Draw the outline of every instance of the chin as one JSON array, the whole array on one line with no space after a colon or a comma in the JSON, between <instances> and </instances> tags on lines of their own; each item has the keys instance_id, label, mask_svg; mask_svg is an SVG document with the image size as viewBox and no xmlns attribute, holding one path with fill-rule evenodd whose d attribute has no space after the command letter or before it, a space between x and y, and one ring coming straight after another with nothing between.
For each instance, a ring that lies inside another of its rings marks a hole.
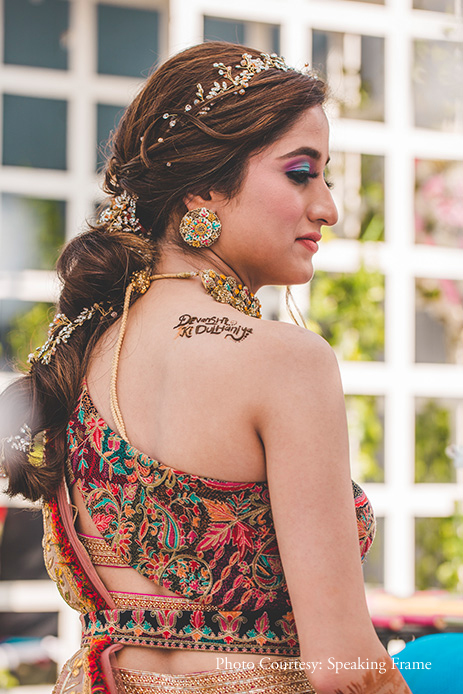
<instances>
[{"instance_id":1,"label":"chin","mask_svg":"<svg viewBox=\"0 0 463 694\"><path fill-rule=\"evenodd\" d=\"M308 283L312 279L314 275L314 269L312 263L304 268L297 271L295 271L288 276L288 280L283 284L290 285L299 285Z\"/></svg>"},{"instance_id":2,"label":"chin","mask_svg":"<svg viewBox=\"0 0 463 694\"><path fill-rule=\"evenodd\" d=\"M277 272L273 273L268 273L261 283L258 284L259 288L263 286L283 286L302 285L308 283L313 278L314 270L312 263L306 264L302 267L283 268L279 268Z\"/></svg>"}]
</instances>

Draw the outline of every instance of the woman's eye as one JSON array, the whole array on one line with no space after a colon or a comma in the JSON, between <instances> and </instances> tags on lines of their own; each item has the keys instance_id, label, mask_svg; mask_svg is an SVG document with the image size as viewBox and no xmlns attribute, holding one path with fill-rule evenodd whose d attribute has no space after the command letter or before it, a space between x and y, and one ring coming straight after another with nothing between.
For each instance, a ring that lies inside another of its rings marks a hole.
<instances>
[{"instance_id":1,"label":"woman's eye","mask_svg":"<svg viewBox=\"0 0 463 694\"><path fill-rule=\"evenodd\" d=\"M324 179L326 186L330 189L332 189L334 187L334 183L329 179L328 179L326 175L324 175Z\"/></svg>"},{"instance_id":2,"label":"woman's eye","mask_svg":"<svg viewBox=\"0 0 463 694\"><path fill-rule=\"evenodd\" d=\"M287 177L294 182L298 184L304 184L308 183L309 179L316 178L318 174L311 173L308 169L297 169L295 170L291 170L286 172Z\"/></svg>"}]
</instances>

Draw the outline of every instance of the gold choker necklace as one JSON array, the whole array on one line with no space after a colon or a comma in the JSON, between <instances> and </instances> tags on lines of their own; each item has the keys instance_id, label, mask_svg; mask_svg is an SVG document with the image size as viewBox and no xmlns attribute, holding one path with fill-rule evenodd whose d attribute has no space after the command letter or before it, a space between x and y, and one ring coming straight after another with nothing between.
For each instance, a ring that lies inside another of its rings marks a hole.
<instances>
[{"instance_id":1,"label":"gold choker necklace","mask_svg":"<svg viewBox=\"0 0 463 694\"><path fill-rule=\"evenodd\" d=\"M259 299L245 286L239 283L235 277L217 273L213 270L209 269L201 271L177 273L166 273L150 276L147 271L141 271L137 272L132 275L130 287L136 292L142 294L146 292L152 281L163 279L186 279L194 277L200 277L202 283L207 293L211 295L217 302L228 304L240 311L246 314L254 317L261 318L261 305Z\"/></svg>"},{"instance_id":2,"label":"gold choker necklace","mask_svg":"<svg viewBox=\"0 0 463 694\"><path fill-rule=\"evenodd\" d=\"M261 318L261 307L259 299L253 295L247 287L240 284L234 277L216 273L214 270L206 270L199 273L203 285L207 293L211 295L217 302L228 304L240 311L246 314L254 317Z\"/></svg>"}]
</instances>

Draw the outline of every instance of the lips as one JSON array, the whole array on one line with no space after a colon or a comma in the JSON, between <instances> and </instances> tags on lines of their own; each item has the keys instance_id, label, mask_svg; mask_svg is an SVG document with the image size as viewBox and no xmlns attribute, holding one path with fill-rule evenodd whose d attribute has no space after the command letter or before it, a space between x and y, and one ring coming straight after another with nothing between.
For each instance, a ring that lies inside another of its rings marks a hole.
<instances>
[{"instance_id":1,"label":"lips","mask_svg":"<svg viewBox=\"0 0 463 694\"><path fill-rule=\"evenodd\" d=\"M322 235L318 232L314 232L295 239L299 242L312 252L318 252L318 241L321 241Z\"/></svg>"},{"instance_id":2,"label":"lips","mask_svg":"<svg viewBox=\"0 0 463 694\"><path fill-rule=\"evenodd\" d=\"M317 243L321 240L322 236L319 232L312 232L310 233L305 235L301 237L298 237L297 240L305 240L307 239Z\"/></svg>"}]
</instances>

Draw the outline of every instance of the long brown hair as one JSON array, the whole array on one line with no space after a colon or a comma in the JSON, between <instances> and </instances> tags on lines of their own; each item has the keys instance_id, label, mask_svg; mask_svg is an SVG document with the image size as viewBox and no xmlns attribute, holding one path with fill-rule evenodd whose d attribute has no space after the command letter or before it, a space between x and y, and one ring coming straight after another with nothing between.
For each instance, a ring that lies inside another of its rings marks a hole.
<instances>
[{"instance_id":1,"label":"long brown hair","mask_svg":"<svg viewBox=\"0 0 463 694\"><path fill-rule=\"evenodd\" d=\"M199 83L207 94L219 77L216 62L229 66L236 75L244 52L257 59L259 51L234 44L211 42L189 48L168 60L155 71L127 109L115 134L105 174L104 190L113 197L125 192L137 197L137 214L146 232L144 239L130 232L110 230L107 223L96 224L69 242L58 259L57 272L63 285L57 309L72 321L86 308L97 302L112 310L99 312L76 329L67 343L58 346L49 364L34 362L28 375L19 377L0 395L0 438L3 442L2 466L9 477L8 494L13 495L20 493L32 500L51 497L62 479L67 450L66 427L77 400L92 349L103 333L121 314L125 290L134 271L155 267L158 246L162 243L168 225L178 220L187 211L183 201L187 193L200 194L206 199L211 189L230 197L239 191L250 156L270 144L290 128L304 110L324 103L326 92L325 84L315 76L293 70L267 69L253 76L243 94L228 91L208 101L209 110L204 111L204 102L195 103ZM6 437L17 435L25 422L34 436L46 431L46 455L41 465L31 464L28 454L5 443Z\"/></svg>"}]
</instances>

